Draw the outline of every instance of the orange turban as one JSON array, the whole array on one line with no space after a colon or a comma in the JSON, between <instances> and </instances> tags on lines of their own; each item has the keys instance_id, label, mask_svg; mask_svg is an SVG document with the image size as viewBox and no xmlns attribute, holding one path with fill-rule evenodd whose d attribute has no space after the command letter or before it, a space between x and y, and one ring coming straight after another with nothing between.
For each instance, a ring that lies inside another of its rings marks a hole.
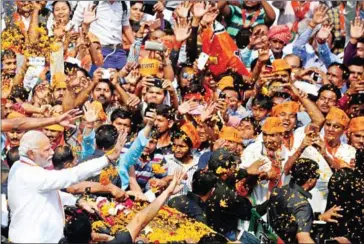
<instances>
[{"instance_id":1,"label":"orange turban","mask_svg":"<svg viewBox=\"0 0 364 244\"><path fill-rule=\"evenodd\" d=\"M52 83L53 85L53 89L58 88L67 88L66 79L66 75L60 72L58 72L53 75Z\"/></svg>"},{"instance_id":2,"label":"orange turban","mask_svg":"<svg viewBox=\"0 0 364 244\"><path fill-rule=\"evenodd\" d=\"M219 139L222 139L235 142L238 143L242 143L243 140L241 136L240 135L239 131L233 127L226 126L222 128L219 135Z\"/></svg>"},{"instance_id":3,"label":"orange turban","mask_svg":"<svg viewBox=\"0 0 364 244\"><path fill-rule=\"evenodd\" d=\"M291 70L291 66L283 59L277 59L273 61L272 66L273 68L273 72L286 71Z\"/></svg>"},{"instance_id":4,"label":"orange turban","mask_svg":"<svg viewBox=\"0 0 364 244\"><path fill-rule=\"evenodd\" d=\"M234 87L234 80L232 76L226 76L224 77L219 81L217 85L218 85L218 89L221 90L222 90L227 87Z\"/></svg>"},{"instance_id":5,"label":"orange turban","mask_svg":"<svg viewBox=\"0 0 364 244\"><path fill-rule=\"evenodd\" d=\"M364 131L364 116L359 117L353 118L352 118L349 125L348 131L349 133L361 131Z\"/></svg>"},{"instance_id":6,"label":"orange turban","mask_svg":"<svg viewBox=\"0 0 364 244\"><path fill-rule=\"evenodd\" d=\"M329 112L326 117L326 120L330 120L335 121L339 123L345 127L345 128L348 126L350 119L344 111L336 107L331 107Z\"/></svg>"},{"instance_id":7,"label":"orange turban","mask_svg":"<svg viewBox=\"0 0 364 244\"><path fill-rule=\"evenodd\" d=\"M26 116L24 114L17 112L11 112L7 117L7 119L21 118L25 118Z\"/></svg>"},{"instance_id":8,"label":"orange turban","mask_svg":"<svg viewBox=\"0 0 364 244\"><path fill-rule=\"evenodd\" d=\"M179 128L189 137L189 138L192 142L192 147L195 149L199 148L201 144L201 141L197 130L189 121Z\"/></svg>"},{"instance_id":9,"label":"orange turban","mask_svg":"<svg viewBox=\"0 0 364 244\"><path fill-rule=\"evenodd\" d=\"M57 131L62 132L64 131L64 127L58 124L54 124L46 127L43 128L53 131Z\"/></svg>"},{"instance_id":10,"label":"orange turban","mask_svg":"<svg viewBox=\"0 0 364 244\"><path fill-rule=\"evenodd\" d=\"M299 110L300 105L296 102L290 101L289 102L285 102L280 104L275 105L272 110L272 114L273 116L277 116L281 113L284 112L288 113L292 113L297 114L297 113Z\"/></svg>"},{"instance_id":11,"label":"orange turban","mask_svg":"<svg viewBox=\"0 0 364 244\"><path fill-rule=\"evenodd\" d=\"M262 127L262 131L265 133L269 134L282 133L286 131L287 130L283 127L281 119L277 117L268 117L265 121Z\"/></svg>"}]
</instances>

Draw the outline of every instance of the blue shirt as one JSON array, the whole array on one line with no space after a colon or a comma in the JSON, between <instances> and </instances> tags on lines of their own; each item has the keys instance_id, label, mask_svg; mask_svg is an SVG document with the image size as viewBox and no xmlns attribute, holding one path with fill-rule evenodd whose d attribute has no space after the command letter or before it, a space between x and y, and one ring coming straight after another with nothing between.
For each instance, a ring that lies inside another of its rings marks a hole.
<instances>
[{"instance_id":1,"label":"blue shirt","mask_svg":"<svg viewBox=\"0 0 364 244\"><path fill-rule=\"evenodd\" d=\"M144 136L144 129L138 133L138 136L132 144L129 150L125 153L120 155L119 159L117 163L118 172L121 179L122 184L121 189L125 190L129 187L129 176L128 171L130 166L132 166L137 163L137 162L149 140L149 139ZM89 155L92 155L95 150L95 134L94 130L87 136L83 136L82 147L82 158Z\"/></svg>"}]
</instances>

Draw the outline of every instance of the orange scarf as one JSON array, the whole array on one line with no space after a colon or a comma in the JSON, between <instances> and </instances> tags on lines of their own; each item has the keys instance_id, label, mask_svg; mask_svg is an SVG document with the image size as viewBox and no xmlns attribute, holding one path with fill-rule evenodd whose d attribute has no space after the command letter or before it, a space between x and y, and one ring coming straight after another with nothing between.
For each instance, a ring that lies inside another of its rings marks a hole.
<instances>
[{"instance_id":1,"label":"orange scarf","mask_svg":"<svg viewBox=\"0 0 364 244\"><path fill-rule=\"evenodd\" d=\"M290 133L290 135L288 139L287 140L284 136L283 139L283 143L287 149L288 148L290 150L292 150L294 142L294 134L292 133Z\"/></svg>"},{"instance_id":2,"label":"orange scarf","mask_svg":"<svg viewBox=\"0 0 364 244\"><path fill-rule=\"evenodd\" d=\"M296 20L293 25L292 27L292 31L295 33L297 33L298 27L298 22L305 18L305 16L308 12L310 7L310 2L306 2L302 4L298 1L292 1L291 4L292 7L295 15L296 16Z\"/></svg>"},{"instance_id":3,"label":"orange scarf","mask_svg":"<svg viewBox=\"0 0 364 244\"><path fill-rule=\"evenodd\" d=\"M329 155L333 157L334 162L340 165L345 164L347 164L344 160L340 159L335 156L341 144L340 142L337 146L333 147L331 147L328 143L326 139L323 141L325 141L326 149Z\"/></svg>"}]
</instances>

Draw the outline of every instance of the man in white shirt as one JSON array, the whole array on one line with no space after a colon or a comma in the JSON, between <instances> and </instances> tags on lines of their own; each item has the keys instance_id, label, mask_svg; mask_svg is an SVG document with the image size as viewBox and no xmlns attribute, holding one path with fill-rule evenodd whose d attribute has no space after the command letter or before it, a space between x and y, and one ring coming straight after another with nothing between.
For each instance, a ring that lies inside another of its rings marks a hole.
<instances>
[{"instance_id":1,"label":"man in white shirt","mask_svg":"<svg viewBox=\"0 0 364 244\"><path fill-rule=\"evenodd\" d=\"M356 149L346 143L342 143L340 139L348 125L350 120L345 112L335 107L331 107L330 111L326 117L324 128L324 137L319 132L319 130L315 131L308 127L307 129L297 129L295 132L295 137L300 145L292 154L287 161L285 168L286 173L288 173L296 160L299 158L307 158L315 161L319 164L320 176L314 189L312 189L311 193L313 197L310 201L314 212L319 212L323 213L325 211L328 191L328 183L332 175L333 171L344 167L348 167L353 159L355 159Z\"/></svg>"},{"instance_id":2,"label":"man in white shirt","mask_svg":"<svg viewBox=\"0 0 364 244\"><path fill-rule=\"evenodd\" d=\"M134 37L129 23L130 9L130 5L129 1L98 1L96 8L96 20L91 23L89 31L98 37L102 46L102 52L104 59L104 68L111 68L120 69L125 65L127 58L126 50L123 50L122 43L122 35L124 33L130 43L134 43ZM74 13L72 21L78 26L82 25L84 12L90 5L94 5L92 1L83 1L78 3L77 7Z\"/></svg>"},{"instance_id":3,"label":"man in white shirt","mask_svg":"<svg viewBox=\"0 0 364 244\"><path fill-rule=\"evenodd\" d=\"M283 134L286 130L281 121L278 117L268 117L265 122L262 128L263 134L263 141L258 141L248 146L243 153L240 168L246 169L251 166L255 162L261 160L267 162L259 169L264 172L260 176L261 182L257 184L254 188L251 196L253 205L259 205L266 201L269 197L270 193L274 186L280 186L285 184L283 183L288 183L288 179L285 178L283 172L284 165L288 157L289 151L283 144Z\"/></svg>"},{"instance_id":4,"label":"man in white shirt","mask_svg":"<svg viewBox=\"0 0 364 244\"><path fill-rule=\"evenodd\" d=\"M120 153L122 146L125 142L124 136L120 136L114 148L113 152L106 156L91 160L75 167L58 171L43 169L50 165L53 152L49 139L41 132L37 131L28 131L21 140L19 148L20 160L15 162L9 173L8 182L8 202L10 209L11 217L11 221L9 229L9 241L17 243L57 243L63 237L63 228L65 223L63 205L75 205L77 202L80 207L93 211L86 201L82 200L78 201L73 195L58 191L83 180L98 173L107 166L109 161L117 159Z\"/></svg>"}]
</instances>

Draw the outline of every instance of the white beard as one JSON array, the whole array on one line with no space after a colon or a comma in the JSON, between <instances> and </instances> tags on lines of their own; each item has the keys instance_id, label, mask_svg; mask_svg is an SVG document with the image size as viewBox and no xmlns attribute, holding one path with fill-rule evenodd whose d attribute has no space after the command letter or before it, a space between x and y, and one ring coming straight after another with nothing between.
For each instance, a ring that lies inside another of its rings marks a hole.
<instances>
[{"instance_id":1,"label":"white beard","mask_svg":"<svg viewBox=\"0 0 364 244\"><path fill-rule=\"evenodd\" d=\"M52 162L50 158L49 160L38 156L36 156L35 163L42 167L43 168L44 168L48 167L52 165Z\"/></svg>"}]
</instances>

